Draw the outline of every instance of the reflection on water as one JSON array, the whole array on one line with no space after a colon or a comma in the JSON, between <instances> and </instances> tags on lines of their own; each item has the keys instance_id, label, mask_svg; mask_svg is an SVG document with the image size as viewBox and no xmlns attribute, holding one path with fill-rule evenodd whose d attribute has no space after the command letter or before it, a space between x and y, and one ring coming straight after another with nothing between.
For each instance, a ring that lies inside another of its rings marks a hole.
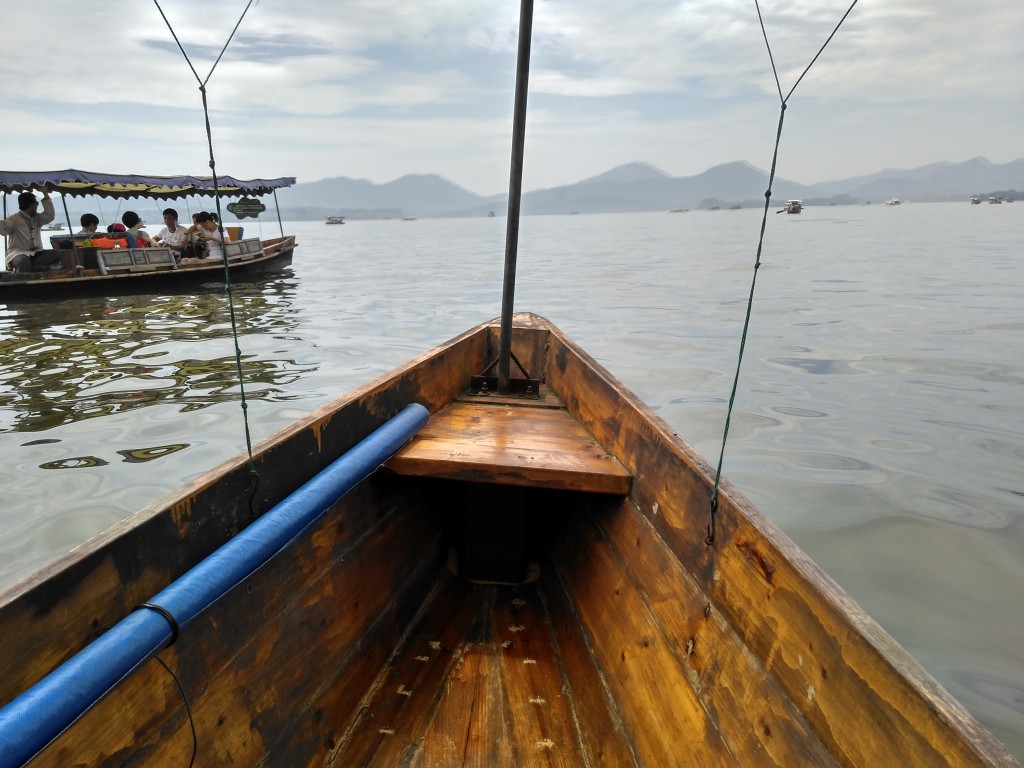
<instances>
[{"instance_id":1,"label":"reflection on water","mask_svg":"<svg viewBox=\"0 0 1024 768\"><path fill-rule=\"evenodd\" d=\"M1016 754L1024 757L1024 620L1024 337L1019 298L1024 292L1024 206L932 205L807 209L804 215L770 220L724 468L727 477L817 562ZM245 448L229 314L222 294L187 297L74 301L0 309L0 533L0 586L24 575ZM515 308L544 314L625 383L704 456L717 459L755 253L758 211L523 218ZM265 283L237 287L238 323L253 440L264 438L314 409L499 312L505 221L488 219L352 222L341 228L312 223L288 226L300 239L292 275Z\"/></svg>"},{"instance_id":2,"label":"reflection on water","mask_svg":"<svg viewBox=\"0 0 1024 768\"><path fill-rule=\"evenodd\" d=\"M238 400L238 372L232 342L232 325L227 296L221 292L179 297L132 297L32 305L5 313L0 321L0 431L41 432L73 422L103 417L171 402L185 412ZM286 285L276 292L252 294L235 287L235 321L240 338L255 334L285 334L295 328L295 309ZM289 399L287 387L317 365L288 359L261 359L242 354L242 366L247 399Z\"/></svg>"}]
</instances>

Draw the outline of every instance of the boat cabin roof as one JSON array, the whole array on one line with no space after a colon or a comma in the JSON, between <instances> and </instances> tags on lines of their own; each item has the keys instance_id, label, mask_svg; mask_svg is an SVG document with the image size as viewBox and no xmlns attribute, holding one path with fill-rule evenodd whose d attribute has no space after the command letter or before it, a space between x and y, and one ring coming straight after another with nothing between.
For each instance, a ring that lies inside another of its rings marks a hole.
<instances>
[{"instance_id":1,"label":"boat cabin roof","mask_svg":"<svg viewBox=\"0 0 1024 768\"><path fill-rule=\"evenodd\" d=\"M32 172L0 171L0 191L7 194L43 188L47 183L63 195L75 197L91 195L112 198L174 199L193 196L213 196L215 192L214 177L190 176L149 176L96 173L70 169L68 170ZM294 177L242 180L229 176L218 176L216 188L221 197L260 196L294 185L296 181Z\"/></svg>"}]
</instances>

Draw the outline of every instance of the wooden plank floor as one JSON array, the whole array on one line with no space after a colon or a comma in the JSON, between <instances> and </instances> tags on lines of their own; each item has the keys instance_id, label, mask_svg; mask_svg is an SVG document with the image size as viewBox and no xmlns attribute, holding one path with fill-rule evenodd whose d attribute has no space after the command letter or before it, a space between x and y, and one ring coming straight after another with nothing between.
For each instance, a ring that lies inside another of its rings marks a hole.
<instances>
[{"instance_id":1,"label":"wooden plank floor","mask_svg":"<svg viewBox=\"0 0 1024 768\"><path fill-rule=\"evenodd\" d=\"M567 768L588 764L576 728L566 680L562 674L553 628L537 584L519 587L469 585L445 573L422 614L390 661L327 765L334 766L563 766Z\"/></svg>"},{"instance_id":2,"label":"wooden plank floor","mask_svg":"<svg viewBox=\"0 0 1024 768\"><path fill-rule=\"evenodd\" d=\"M386 465L400 474L447 478L476 482L552 488L621 495L629 492L631 477L628 471L612 456L563 408L552 408L548 402L515 404L463 400L455 402L431 417L430 422Z\"/></svg>"}]
</instances>

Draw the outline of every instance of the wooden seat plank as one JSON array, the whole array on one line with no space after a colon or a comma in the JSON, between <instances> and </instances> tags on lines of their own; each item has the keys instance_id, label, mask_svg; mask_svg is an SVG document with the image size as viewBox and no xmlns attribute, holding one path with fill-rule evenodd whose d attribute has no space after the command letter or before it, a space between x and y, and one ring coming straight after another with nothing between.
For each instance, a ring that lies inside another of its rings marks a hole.
<instances>
[{"instance_id":1,"label":"wooden seat plank","mask_svg":"<svg viewBox=\"0 0 1024 768\"><path fill-rule=\"evenodd\" d=\"M389 468L400 474L446 478L486 483L552 488L622 495L629 492L632 476L614 456L610 455L565 409L457 401L431 417L430 422L397 454L386 463Z\"/></svg>"}]
</instances>

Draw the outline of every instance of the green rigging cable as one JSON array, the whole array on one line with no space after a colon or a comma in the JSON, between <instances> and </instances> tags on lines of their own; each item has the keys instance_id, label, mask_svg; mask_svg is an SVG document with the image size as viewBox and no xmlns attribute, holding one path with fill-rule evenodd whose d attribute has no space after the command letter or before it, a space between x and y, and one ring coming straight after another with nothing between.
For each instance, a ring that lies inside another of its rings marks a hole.
<instances>
[{"instance_id":1,"label":"green rigging cable","mask_svg":"<svg viewBox=\"0 0 1024 768\"><path fill-rule=\"evenodd\" d=\"M749 328L758 271L761 265L761 258L772 187L775 176L783 126L788 100L852 11L858 0L854 0L823 44L786 95L782 95L782 89L758 0L754 0L762 33L766 46L781 103L775 143L768 182L768 188L764 194L765 202L750 289L740 343L734 379L729 399L720 453L709 505L709 522L706 528L705 544L712 545L715 541L717 504L726 444L731 422L731 417L737 392L740 372Z\"/></svg>"},{"instance_id":2,"label":"green rigging cable","mask_svg":"<svg viewBox=\"0 0 1024 768\"><path fill-rule=\"evenodd\" d=\"M206 86L212 76L254 0L249 0L205 79L201 79L162 9L158 0L153 0L187 64L198 82L202 100L209 155L209 165L212 176L218 229L223 249L224 237L223 219L220 202L219 186L213 145ZM255 516L253 503L259 482L259 476L253 460L252 445L248 416L248 404L246 399L240 347L228 258L224 257L223 261L225 286L225 292L227 296L233 339L235 347L235 360L240 392L240 397L252 490L250 497L250 512Z\"/></svg>"}]
</instances>

